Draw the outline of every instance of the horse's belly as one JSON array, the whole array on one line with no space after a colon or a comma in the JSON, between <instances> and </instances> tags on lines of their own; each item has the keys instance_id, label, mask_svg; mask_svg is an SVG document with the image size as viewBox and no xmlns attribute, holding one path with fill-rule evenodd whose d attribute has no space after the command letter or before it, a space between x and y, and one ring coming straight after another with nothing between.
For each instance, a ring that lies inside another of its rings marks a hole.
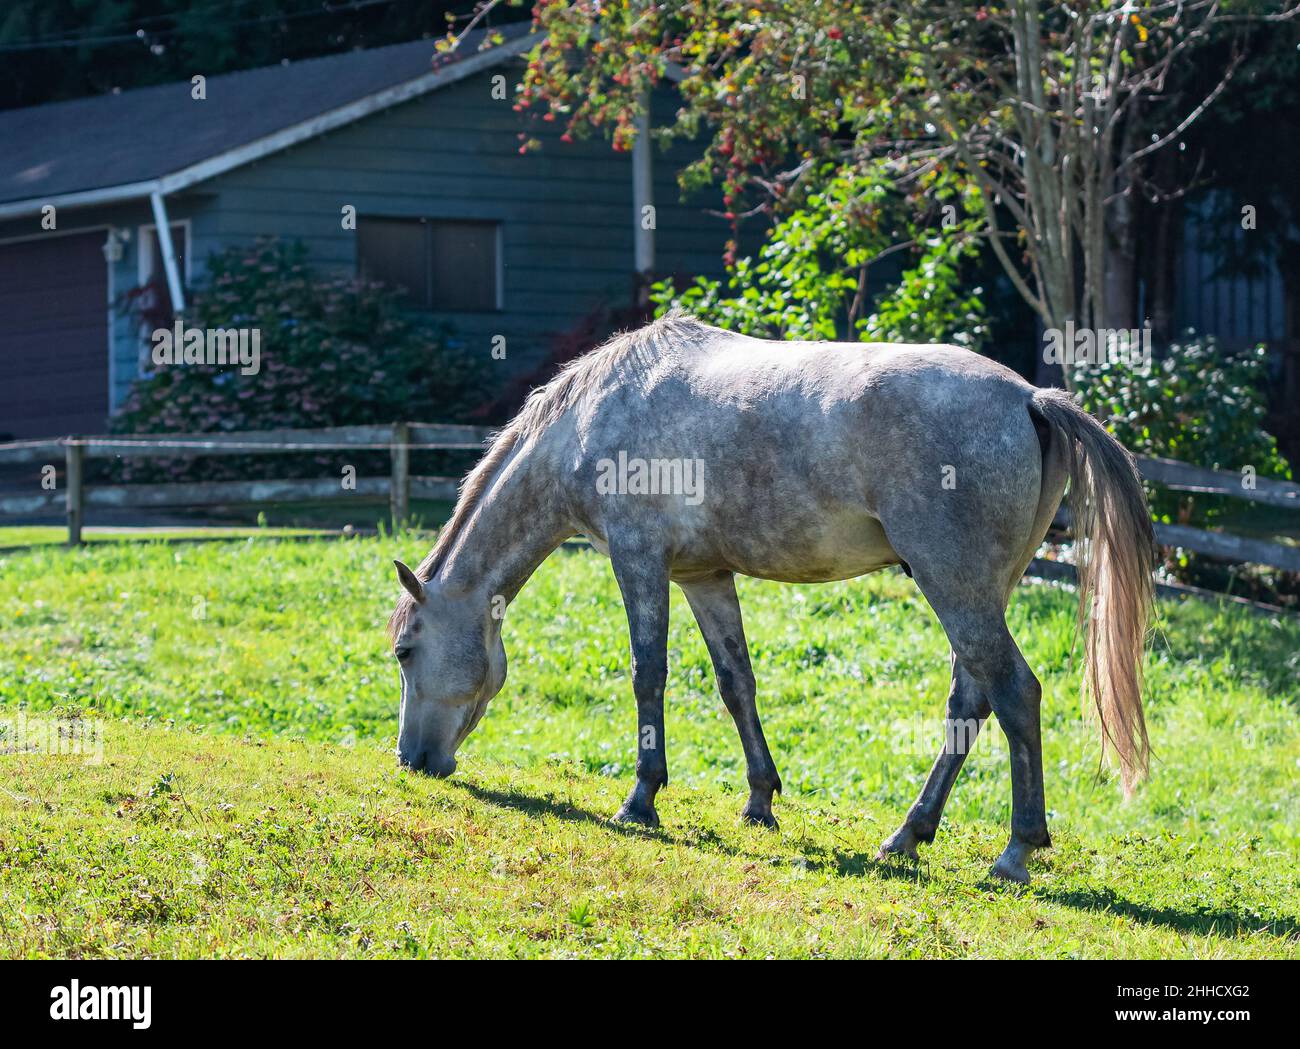
<instances>
[{"instance_id":1,"label":"horse's belly","mask_svg":"<svg viewBox=\"0 0 1300 1049\"><path fill-rule=\"evenodd\" d=\"M687 577L696 573L724 569L748 576L792 583L825 582L857 577L901 561L889 543L878 520L859 511L826 517L778 530L736 528L683 545L673 563L673 577Z\"/></svg>"}]
</instances>

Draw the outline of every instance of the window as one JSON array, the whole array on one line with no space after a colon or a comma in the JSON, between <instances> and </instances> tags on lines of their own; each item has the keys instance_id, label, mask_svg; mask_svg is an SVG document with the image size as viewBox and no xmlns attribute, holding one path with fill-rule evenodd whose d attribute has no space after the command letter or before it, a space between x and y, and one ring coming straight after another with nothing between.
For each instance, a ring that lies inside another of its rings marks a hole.
<instances>
[{"instance_id":1,"label":"window","mask_svg":"<svg viewBox=\"0 0 1300 1049\"><path fill-rule=\"evenodd\" d=\"M407 304L414 308L441 311L494 311L502 308L501 293L500 224L495 222L434 219L361 218L358 223L358 268L363 277L404 288Z\"/></svg>"}]
</instances>

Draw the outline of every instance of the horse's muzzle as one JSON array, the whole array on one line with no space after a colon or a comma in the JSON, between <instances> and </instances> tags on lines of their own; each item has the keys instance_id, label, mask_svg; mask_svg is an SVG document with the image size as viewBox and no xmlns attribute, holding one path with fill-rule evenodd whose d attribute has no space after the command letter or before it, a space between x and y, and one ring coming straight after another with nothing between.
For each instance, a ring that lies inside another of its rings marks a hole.
<instances>
[{"instance_id":1,"label":"horse's muzzle","mask_svg":"<svg viewBox=\"0 0 1300 1049\"><path fill-rule=\"evenodd\" d=\"M411 757L399 756L399 763L405 767L427 774L439 779L448 777L455 771L457 764L454 757L441 758L425 750Z\"/></svg>"}]
</instances>

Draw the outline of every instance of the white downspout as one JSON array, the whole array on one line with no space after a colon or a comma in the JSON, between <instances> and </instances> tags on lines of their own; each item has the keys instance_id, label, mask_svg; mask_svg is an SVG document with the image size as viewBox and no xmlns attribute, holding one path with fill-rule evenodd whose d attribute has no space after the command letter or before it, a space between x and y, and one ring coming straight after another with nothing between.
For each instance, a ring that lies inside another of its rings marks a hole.
<instances>
[{"instance_id":1,"label":"white downspout","mask_svg":"<svg viewBox=\"0 0 1300 1049\"><path fill-rule=\"evenodd\" d=\"M185 305L179 271L164 200L160 190L154 190L150 197L153 215L170 297L174 312L178 315L184 313Z\"/></svg>"},{"instance_id":2,"label":"white downspout","mask_svg":"<svg viewBox=\"0 0 1300 1049\"><path fill-rule=\"evenodd\" d=\"M655 268L655 229L657 218L653 205L653 177L649 111L650 97L647 92L639 101L640 112L635 122L636 133L632 154L634 222L634 265L640 290L643 294L648 288L648 281Z\"/></svg>"}]
</instances>

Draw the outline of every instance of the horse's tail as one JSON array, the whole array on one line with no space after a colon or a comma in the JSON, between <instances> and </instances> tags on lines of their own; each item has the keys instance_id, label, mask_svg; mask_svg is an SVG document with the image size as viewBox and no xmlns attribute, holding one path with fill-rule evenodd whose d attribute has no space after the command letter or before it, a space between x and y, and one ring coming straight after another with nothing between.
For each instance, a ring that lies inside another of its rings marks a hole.
<instances>
[{"instance_id":1,"label":"horse's tail","mask_svg":"<svg viewBox=\"0 0 1300 1049\"><path fill-rule=\"evenodd\" d=\"M1126 795L1148 769L1149 745L1142 704L1142 661L1153 600L1152 564L1156 547L1149 510L1134 460L1127 450L1061 389L1037 389L1032 396L1032 410L1048 424L1055 438L1064 439L1070 479L1069 501L1076 544L1080 630L1086 630L1085 686L1091 694L1101 723L1103 753L1114 751Z\"/></svg>"}]
</instances>

